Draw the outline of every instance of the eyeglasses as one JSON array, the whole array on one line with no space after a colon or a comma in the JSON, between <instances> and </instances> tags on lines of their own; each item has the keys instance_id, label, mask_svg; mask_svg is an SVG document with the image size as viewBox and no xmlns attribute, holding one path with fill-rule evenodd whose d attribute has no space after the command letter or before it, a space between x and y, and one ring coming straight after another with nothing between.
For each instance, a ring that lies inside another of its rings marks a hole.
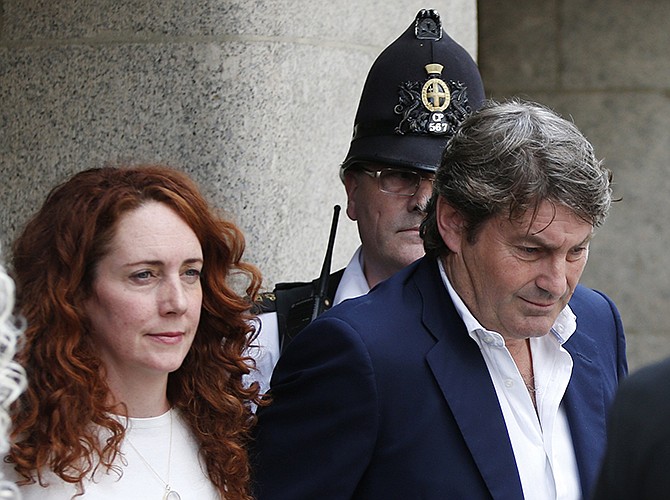
<instances>
[{"instance_id":1,"label":"eyeglasses","mask_svg":"<svg viewBox=\"0 0 670 500\"><path fill-rule=\"evenodd\" d=\"M414 196L418 190L422 180L426 180L433 183L435 179L434 174L424 174L411 170L391 168L385 168L377 170L368 170L364 168L361 171L373 178L377 178L379 190L384 193L402 196Z\"/></svg>"}]
</instances>

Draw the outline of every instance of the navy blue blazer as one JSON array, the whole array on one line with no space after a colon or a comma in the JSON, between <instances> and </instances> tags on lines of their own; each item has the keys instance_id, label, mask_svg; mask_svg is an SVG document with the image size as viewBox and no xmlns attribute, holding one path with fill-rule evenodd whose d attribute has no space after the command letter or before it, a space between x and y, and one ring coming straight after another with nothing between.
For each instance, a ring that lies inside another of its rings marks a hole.
<instances>
[{"instance_id":1,"label":"navy blue blazer","mask_svg":"<svg viewBox=\"0 0 670 500\"><path fill-rule=\"evenodd\" d=\"M368 295L345 302L319 317L296 338L279 360L271 381L272 405L260 409L253 448L255 494L259 500L367 499L522 499L523 494L515 459L495 390L479 348L469 335L441 279L435 259L423 258L376 287ZM607 412L618 384L627 371L623 328L617 308L606 296L579 285L569 303L577 317L577 330L565 345L575 363L564 401L574 444L582 489L585 493L591 490L605 446Z\"/></svg>"}]
</instances>

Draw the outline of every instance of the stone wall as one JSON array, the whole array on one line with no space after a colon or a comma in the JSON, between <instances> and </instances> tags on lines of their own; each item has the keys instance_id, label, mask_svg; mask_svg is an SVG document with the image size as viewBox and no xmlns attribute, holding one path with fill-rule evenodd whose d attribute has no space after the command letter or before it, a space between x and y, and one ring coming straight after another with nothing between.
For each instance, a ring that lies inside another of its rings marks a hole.
<instances>
[{"instance_id":1,"label":"stone wall","mask_svg":"<svg viewBox=\"0 0 670 500\"><path fill-rule=\"evenodd\" d=\"M176 166L192 174L215 204L236 220L247 235L247 259L261 267L269 288L278 280L310 279L319 274L326 247L333 205L347 202L337 172L348 148L356 107L368 69L381 50L404 31L422 7L438 9L449 34L476 55L476 0L439 0L428 6L417 0L328 1L234 0L163 1L105 0L90 2L79 0L0 0L0 239L6 247L52 186L78 171L106 164L158 162ZM342 215L332 268L344 266L359 242L354 224Z\"/></svg>"}]
</instances>

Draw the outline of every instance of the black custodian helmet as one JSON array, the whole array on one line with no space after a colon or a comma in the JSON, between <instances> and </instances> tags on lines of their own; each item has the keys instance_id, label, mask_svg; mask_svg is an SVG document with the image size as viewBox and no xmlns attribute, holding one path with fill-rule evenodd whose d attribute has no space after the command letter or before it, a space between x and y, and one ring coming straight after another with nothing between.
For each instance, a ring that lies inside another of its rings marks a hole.
<instances>
[{"instance_id":1,"label":"black custodian helmet","mask_svg":"<svg viewBox=\"0 0 670 500\"><path fill-rule=\"evenodd\" d=\"M485 98L482 80L475 62L464 48L443 32L439 14L433 10L420 10L411 26L380 54L371 68L364 86L355 120L353 136L347 156L341 166L340 174L357 162L369 162L427 171L436 171L444 148L464 118L480 107Z\"/></svg>"}]
</instances>

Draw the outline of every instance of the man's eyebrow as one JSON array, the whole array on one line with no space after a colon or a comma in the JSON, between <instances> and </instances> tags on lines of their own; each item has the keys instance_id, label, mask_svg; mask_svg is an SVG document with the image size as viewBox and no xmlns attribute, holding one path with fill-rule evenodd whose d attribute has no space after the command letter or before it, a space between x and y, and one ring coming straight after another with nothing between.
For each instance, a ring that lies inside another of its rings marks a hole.
<instances>
[{"instance_id":1,"label":"man's eyebrow","mask_svg":"<svg viewBox=\"0 0 670 500\"><path fill-rule=\"evenodd\" d=\"M532 243L538 246L549 248L554 248L554 245L549 245L541 236L542 233L537 233L533 234L529 233L524 233L526 234L519 235L516 241L521 242ZM588 235L581 241L572 246L572 248L586 245L592 240L593 236L593 232Z\"/></svg>"}]
</instances>

